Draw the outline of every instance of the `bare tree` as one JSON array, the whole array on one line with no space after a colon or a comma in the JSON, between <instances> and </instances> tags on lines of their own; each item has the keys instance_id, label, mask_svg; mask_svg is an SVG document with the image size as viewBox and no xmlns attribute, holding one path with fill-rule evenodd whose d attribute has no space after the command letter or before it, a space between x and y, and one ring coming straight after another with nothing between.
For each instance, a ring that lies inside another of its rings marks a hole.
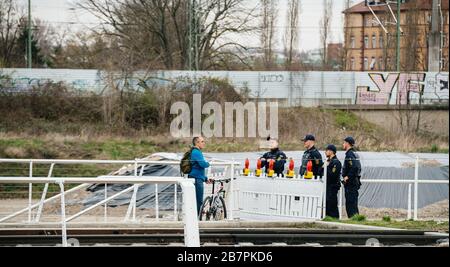
<instances>
[{"instance_id":1,"label":"bare tree","mask_svg":"<svg viewBox=\"0 0 450 267\"><path fill-rule=\"evenodd\" d=\"M189 35L189 26L191 22L188 18L189 1L183 0L157 0L153 1L133 0L116 1L98 0L84 0L79 7L92 13L103 21L102 33L117 38L121 47L132 54L133 60L143 65L150 60L157 58L164 69L177 69L184 68L191 48L188 41ZM206 69L213 68L216 62L231 54L235 58L241 59L238 53L230 53L231 48L238 50L245 50L246 46L226 38L230 34L252 32L252 22L256 8L250 8L244 4L244 0L205 0L200 2L196 8L196 19L199 23L197 35L198 40L196 50L198 51L199 69Z\"/></svg>"},{"instance_id":2,"label":"bare tree","mask_svg":"<svg viewBox=\"0 0 450 267\"><path fill-rule=\"evenodd\" d=\"M277 15L278 11L276 7L276 0L261 0L261 24L260 28L261 32L261 44L263 51L263 60L265 69L271 70L274 66L274 62L275 58L274 51L276 43L275 28L277 21Z\"/></svg>"},{"instance_id":3,"label":"bare tree","mask_svg":"<svg viewBox=\"0 0 450 267\"><path fill-rule=\"evenodd\" d=\"M300 0L289 0L287 12L286 23L286 27L284 39L285 52L286 62L286 68L291 69L294 58L297 56L298 48L299 21L300 5Z\"/></svg>"},{"instance_id":4,"label":"bare tree","mask_svg":"<svg viewBox=\"0 0 450 267\"><path fill-rule=\"evenodd\" d=\"M20 35L21 31L20 27L19 27L22 17L21 13L18 8L15 0L0 0L0 67L11 67L13 64L16 56L15 52L17 44L17 41Z\"/></svg>"},{"instance_id":5,"label":"bare tree","mask_svg":"<svg viewBox=\"0 0 450 267\"><path fill-rule=\"evenodd\" d=\"M319 24L320 28L320 34L322 53L322 64L323 69L325 69L327 65L327 47L329 40L331 36L331 32L330 32L332 16L333 4L331 0L323 0L323 14L322 19L321 19Z\"/></svg>"}]
</instances>

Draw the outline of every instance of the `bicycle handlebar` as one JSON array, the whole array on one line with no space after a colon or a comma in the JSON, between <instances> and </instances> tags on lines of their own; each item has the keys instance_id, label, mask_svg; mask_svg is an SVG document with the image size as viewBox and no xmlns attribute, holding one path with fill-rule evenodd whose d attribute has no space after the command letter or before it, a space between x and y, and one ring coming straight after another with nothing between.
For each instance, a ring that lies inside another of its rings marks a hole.
<instances>
[{"instance_id":1,"label":"bicycle handlebar","mask_svg":"<svg viewBox=\"0 0 450 267\"><path fill-rule=\"evenodd\" d=\"M213 182L211 183L217 184L215 183L220 183L224 182L227 183L231 181L231 178L226 178L224 179L209 179Z\"/></svg>"}]
</instances>

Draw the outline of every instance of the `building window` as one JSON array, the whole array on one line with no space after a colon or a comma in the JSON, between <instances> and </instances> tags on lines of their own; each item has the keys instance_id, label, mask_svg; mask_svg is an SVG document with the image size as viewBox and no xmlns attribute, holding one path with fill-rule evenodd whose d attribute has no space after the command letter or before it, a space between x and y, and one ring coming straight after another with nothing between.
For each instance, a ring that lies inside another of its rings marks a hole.
<instances>
[{"instance_id":1,"label":"building window","mask_svg":"<svg viewBox=\"0 0 450 267\"><path fill-rule=\"evenodd\" d=\"M379 44L380 48L383 48L384 46L384 40L383 35L380 34L379 39Z\"/></svg>"},{"instance_id":2,"label":"building window","mask_svg":"<svg viewBox=\"0 0 450 267\"><path fill-rule=\"evenodd\" d=\"M374 33L372 36L372 48L376 48L376 36Z\"/></svg>"},{"instance_id":3,"label":"building window","mask_svg":"<svg viewBox=\"0 0 450 267\"><path fill-rule=\"evenodd\" d=\"M355 68L355 60L353 56L350 61L350 70L354 70Z\"/></svg>"},{"instance_id":4,"label":"building window","mask_svg":"<svg viewBox=\"0 0 450 267\"><path fill-rule=\"evenodd\" d=\"M383 57L379 57L378 64L378 70L383 70Z\"/></svg>"},{"instance_id":5,"label":"building window","mask_svg":"<svg viewBox=\"0 0 450 267\"><path fill-rule=\"evenodd\" d=\"M370 37L366 36L364 38L364 44L365 48L369 48L369 38Z\"/></svg>"},{"instance_id":6,"label":"building window","mask_svg":"<svg viewBox=\"0 0 450 267\"><path fill-rule=\"evenodd\" d=\"M388 57L386 63L385 69L388 70L392 69L391 68L391 61L390 57Z\"/></svg>"},{"instance_id":7,"label":"building window","mask_svg":"<svg viewBox=\"0 0 450 267\"><path fill-rule=\"evenodd\" d=\"M355 37L353 36L351 36L350 40L350 44L351 48L355 48Z\"/></svg>"},{"instance_id":8,"label":"building window","mask_svg":"<svg viewBox=\"0 0 450 267\"><path fill-rule=\"evenodd\" d=\"M364 70L368 70L369 68L368 58L366 56L364 59Z\"/></svg>"},{"instance_id":9,"label":"building window","mask_svg":"<svg viewBox=\"0 0 450 267\"><path fill-rule=\"evenodd\" d=\"M372 57L371 59L370 66L370 70L375 70L376 62L376 61L375 57Z\"/></svg>"}]
</instances>

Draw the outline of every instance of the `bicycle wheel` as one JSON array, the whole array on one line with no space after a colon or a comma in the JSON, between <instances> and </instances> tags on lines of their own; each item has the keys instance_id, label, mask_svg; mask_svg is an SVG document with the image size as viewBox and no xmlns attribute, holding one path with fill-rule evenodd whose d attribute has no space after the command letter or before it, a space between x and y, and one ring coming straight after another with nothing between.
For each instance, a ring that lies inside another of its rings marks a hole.
<instances>
[{"instance_id":1,"label":"bicycle wheel","mask_svg":"<svg viewBox=\"0 0 450 267\"><path fill-rule=\"evenodd\" d=\"M201 207L199 216L199 220L202 221L210 220L211 218L212 213L211 210L211 206L212 200L210 196L209 196L204 199L204 200Z\"/></svg>"},{"instance_id":2,"label":"bicycle wheel","mask_svg":"<svg viewBox=\"0 0 450 267\"><path fill-rule=\"evenodd\" d=\"M216 197L215 197L213 205L213 214L212 214L215 221L218 221L223 220L227 218L227 213L225 201L223 197L222 196L218 196Z\"/></svg>"}]
</instances>

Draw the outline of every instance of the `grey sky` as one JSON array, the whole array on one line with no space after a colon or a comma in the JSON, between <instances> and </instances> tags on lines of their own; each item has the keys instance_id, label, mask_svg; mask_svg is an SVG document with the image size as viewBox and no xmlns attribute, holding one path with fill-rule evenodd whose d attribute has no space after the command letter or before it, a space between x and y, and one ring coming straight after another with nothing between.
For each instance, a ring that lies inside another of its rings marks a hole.
<instances>
[{"instance_id":1,"label":"grey sky","mask_svg":"<svg viewBox=\"0 0 450 267\"><path fill-rule=\"evenodd\" d=\"M70 26L76 29L83 29L95 27L98 22L95 17L85 11L77 10L70 10L78 0L32 0L32 14L54 26ZM322 0L300 0L301 4L300 26L300 50L308 50L320 47L319 21L322 15ZM343 31L342 12L344 5L344 0L333 0L334 9L331 28L332 32L332 42L338 42L342 41ZM282 37L284 33L284 27L286 15L286 9L288 0L279 0L280 4L278 6L279 10L277 31L278 37L278 48L282 48ZM17 1L26 8L27 0L17 0ZM354 0L353 4L360 1Z\"/></svg>"}]
</instances>

